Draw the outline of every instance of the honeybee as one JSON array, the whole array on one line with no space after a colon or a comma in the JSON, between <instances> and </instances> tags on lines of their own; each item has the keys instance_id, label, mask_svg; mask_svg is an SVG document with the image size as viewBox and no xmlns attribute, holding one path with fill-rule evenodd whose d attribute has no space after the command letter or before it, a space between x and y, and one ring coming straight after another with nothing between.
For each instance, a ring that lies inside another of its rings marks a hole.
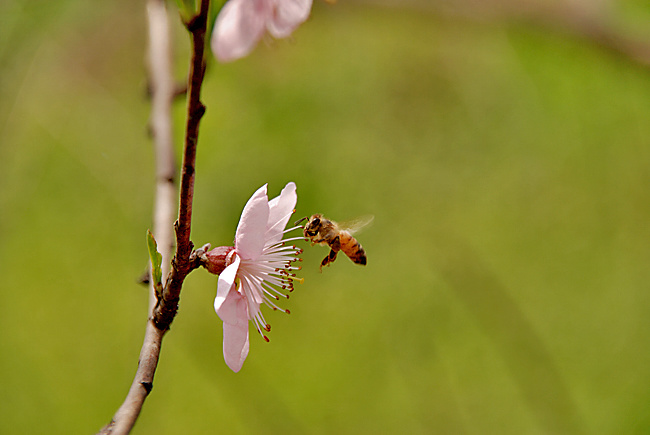
<instances>
[{"instance_id":1,"label":"honeybee","mask_svg":"<svg viewBox=\"0 0 650 435\"><path fill-rule=\"evenodd\" d=\"M361 265L366 265L367 261L366 253L360 244L352 235L355 232L366 226L373 220L372 216L357 219L349 223L339 224L326 218L321 214L315 214L310 217L306 217L296 222L296 225L305 220L308 220L303 229L303 233L305 237L311 239L312 245L317 244L326 245L330 247L330 252L322 261L320 267L321 272L323 266L327 266L336 260L338 252L342 251L355 263Z\"/></svg>"}]
</instances>

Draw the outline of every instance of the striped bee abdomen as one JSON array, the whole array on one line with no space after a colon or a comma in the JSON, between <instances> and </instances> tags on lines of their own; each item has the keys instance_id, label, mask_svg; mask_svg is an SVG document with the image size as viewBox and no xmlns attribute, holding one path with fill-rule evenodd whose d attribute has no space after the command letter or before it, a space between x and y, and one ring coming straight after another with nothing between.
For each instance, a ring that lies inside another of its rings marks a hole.
<instances>
[{"instance_id":1,"label":"striped bee abdomen","mask_svg":"<svg viewBox=\"0 0 650 435\"><path fill-rule=\"evenodd\" d=\"M354 263L362 265L367 265L367 260L365 252L363 248L357 240L346 231L340 231L339 236L341 249Z\"/></svg>"}]
</instances>

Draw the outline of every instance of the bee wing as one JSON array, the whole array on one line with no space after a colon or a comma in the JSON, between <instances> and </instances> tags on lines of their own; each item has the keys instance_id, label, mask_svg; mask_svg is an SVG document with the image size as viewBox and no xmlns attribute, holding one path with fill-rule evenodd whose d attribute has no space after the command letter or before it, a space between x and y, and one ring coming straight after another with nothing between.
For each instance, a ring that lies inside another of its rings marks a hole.
<instances>
[{"instance_id":1,"label":"bee wing","mask_svg":"<svg viewBox=\"0 0 650 435\"><path fill-rule=\"evenodd\" d=\"M374 215L366 215L354 219L341 222L338 223L339 229L347 231L351 234L357 233L372 223L374 219Z\"/></svg>"}]
</instances>

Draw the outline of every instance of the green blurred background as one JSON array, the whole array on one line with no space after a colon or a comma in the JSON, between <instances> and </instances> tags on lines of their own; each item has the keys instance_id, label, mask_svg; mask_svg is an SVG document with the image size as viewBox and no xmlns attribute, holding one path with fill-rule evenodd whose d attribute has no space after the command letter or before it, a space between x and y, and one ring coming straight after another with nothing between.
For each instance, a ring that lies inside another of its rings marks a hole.
<instances>
[{"instance_id":1,"label":"green blurred background","mask_svg":"<svg viewBox=\"0 0 650 435\"><path fill-rule=\"evenodd\" d=\"M475 16L451 2L340 2L335 5L315 3L311 19L288 40L263 42L248 59L209 68L202 98L207 107L199 143L192 240L197 244L230 244L242 208L251 193L267 181L272 197L291 179L299 186L296 218L319 211L337 220L374 213L374 225L358 236L368 254L368 267L360 268L343 257L320 275L318 265L326 250L320 247L305 249L303 283L285 304L293 314L266 313L273 328L270 344L251 333L251 351L242 371L234 375L223 362L221 323L212 309L217 279L201 270L191 273L183 290L180 311L165 340L154 386L134 433L272 433L609 434L650 433L650 70L646 66L532 17L506 13L505 2L484 3ZM147 290L136 282L147 266L146 230L151 227L154 182L151 143L147 136L144 2L3 1L0 12L0 433L93 433L107 423L124 398L135 372L146 319ZM600 2L602 20L617 31L649 40L650 8L641 1ZM189 40L178 22L174 28L177 78L186 76ZM175 134L180 147L185 107L181 100L175 105Z\"/></svg>"}]
</instances>

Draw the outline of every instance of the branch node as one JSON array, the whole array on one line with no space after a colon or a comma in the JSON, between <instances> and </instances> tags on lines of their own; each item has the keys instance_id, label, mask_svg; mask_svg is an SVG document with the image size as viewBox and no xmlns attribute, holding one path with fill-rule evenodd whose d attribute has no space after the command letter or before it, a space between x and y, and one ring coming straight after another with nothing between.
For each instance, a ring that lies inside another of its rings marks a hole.
<instances>
[{"instance_id":1,"label":"branch node","mask_svg":"<svg viewBox=\"0 0 650 435\"><path fill-rule=\"evenodd\" d=\"M145 390L147 394L148 395L151 391L153 387L153 383L151 382L141 382L140 384L142 385Z\"/></svg>"},{"instance_id":2,"label":"branch node","mask_svg":"<svg viewBox=\"0 0 650 435\"><path fill-rule=\"evenodd\" d=\"M203 105L203 103L199 101L197 106L194 110L192 114L192 117L197 119L197 121L201 119L205 113L206 109L205 105Z\"/></svg>"},{"instance_id":3,"label":"branch node","mask_svg":"<svg viewBox=\"0 0 650 435\"><path fill-rule=\"evenodd\" d=\"M193 17L187 22L184 24L189 32L194 33L198 31L205 31L207 16L199 13Z\"/></svg>"}]
</instances>

